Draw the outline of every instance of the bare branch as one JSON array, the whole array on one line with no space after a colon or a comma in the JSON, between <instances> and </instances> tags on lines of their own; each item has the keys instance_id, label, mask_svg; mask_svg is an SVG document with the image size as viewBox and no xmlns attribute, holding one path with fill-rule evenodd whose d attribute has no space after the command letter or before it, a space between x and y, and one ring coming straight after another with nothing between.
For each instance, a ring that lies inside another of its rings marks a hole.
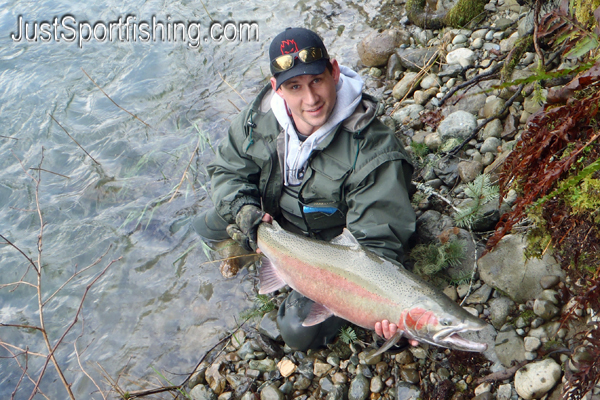
<instances>
[{"instance_id":1,"label":"bare branch","mask_svg":"<svg viewBox=\"0 0 600 400\"><path fill-rule=\"evenodd\" d=\"M51 114L48 114L63 130L69 137L70 138L74 141L77 146L81 148L88 157L98 165L102 165L97 161L80 145L69 133Z\"/></svg>"},{"instance_id":2,"label":"bare branch","mask_svg":"<svg viewBox=\"0 0 600 400\"><path fill-rule=\"evenodd\" d=\"M112 243L107 249L96 261L79 271L77 271L68 279L51 295L41 304L44 306L61 290L73 279L77 276L96 265L99 263L112 247Z\"/></svg>"},{"instance_id":3,"label":"bare branch","mask_svg":"<svg viewBox=\"0 0 600 400\"><path fill-rule=\"evenodd\" d=\"M103 94L116 106L123 111L124 111L147 126L147 127L152 128L151 126L142 120L134 114L128 111L122 107L117 104L97 83L93 80L83 68L81 68L82 71Z\"/></svg>"},{"instance_id":4,"label":"bare branch","mask_svg":"<svg viewBox=\"0 0 600 400\"><path fill-rule=\"evenodd\" d=\"M33 267L36 271L37 273L38 269L33 260L28 256L18 247L4 236L0 233L0 238L2 238L9 245L14 248L25 257L25 258ZM34 287L38 287L36 286L34 285Z\"/></svg>"},{"instance_id":5,"label":"bare branch","mask_svg":"<svg viewBox=\"0 0 600 400\"><path fill-rule=\"evenodd\" d=\"M96 387L100 393L103 399L106 400L106 398L104 394L96 382L87 372L84 368L81 362L80 355L78 351L77 345L77 341L83 334L83 328L80 336L75 340L74 345L74 349L76 356L77 361L80 368L86 377L88 377ZM85 350L84 348L84 353L87 348L87 346Z\"/></svg>"},{"instance_id":6,"label":"bare branch","mask_svg":"<svg viewBox=\"0 0 600 400\"><path fill-rule=\"evenodd\" d=\"M32 329L41 331L43 330L39 327L30 325L14 324L10 324L0 323L0 327L12 327L24 329Z\"/></svg>"},{"instance_id":7,"label":"bare branch","mask_svg":"<svg viewBox=\"0 0 600 400\"><path fill-rule=\"evenodd\" d=\"M200 138L195 148L192 152L190 159L186 167L181 179L179 183L175 188L173 194L168 202L171 202L179 190L187 174L187 172L190 166L199 147L200 142Z\"/></svg>"},{"instance_id":8,"label":"bare branch","mask_svg":"<svg viewBox=\"0 0 600 400\"><path fill-rule=\"evenodd\" d=\"M29 168L32 170L37 170L46 172L63 177L68 179L72 179L70 177L62 174L51 171L41 168Z\"/></svg>"}]
</instances>

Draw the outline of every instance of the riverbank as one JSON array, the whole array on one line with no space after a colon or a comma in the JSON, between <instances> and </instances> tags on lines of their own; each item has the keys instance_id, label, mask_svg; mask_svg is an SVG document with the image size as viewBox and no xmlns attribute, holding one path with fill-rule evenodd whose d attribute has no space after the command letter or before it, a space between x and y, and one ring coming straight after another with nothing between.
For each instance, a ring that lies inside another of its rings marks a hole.
<instances>
[{"instance_id":1,"label":"riverbank","mask_svg":"<svg viewBox=\"0 0 600 400\"><path fill-rule=\"evenodd\" d=\"M465 251L459 262L444 270L445 283L439 288L473 314L489 322L489 328L468 338L489 344L485 354L459 352L426 345L398 348L374 357L377 338L357 327L327 349L297 353L281 344L273 309L256 322L249 321L202 361L186 385L193 399L334 399L499 399L561 398L567 374L577 373L581 361L590 356L580 344L576 334L598 323L593 310L573 308L569 295L577 285L548 251L539 259L527 257L526 226L502 238L493 251L482 256L485 243L503 214L510 211L518 201L517 192L509 191L501 200L482 190L497 181L500 170L527 129L527 121L544 106L538 95L547 95L549 87L535 89L532 83L517 80L535 76L541 54L549 71L573 67L574 63L549 52L537 52L525 41L533 29L532 10L513 1L491 1L485 7L487 17L471 29L423 29L411 24L401 13L401 7L386 6L386 11L398 10L386 23L386 15L379 16L378 23L394 28L370 35L357 44L368 92L382 99L380 118L395 132L413 154L417 168L414 178L418 190L413 199L418 218L415 245L441 247L448 242L460 242ZM462 225L455 218L456 210L473 211ZM566 314L579 316L569 324L560 324ZM584 398L598 398L600 387L596 386ZM281 292L273 301L277 307L286 294ZM505 80L520 82L504 88L499 87ZM416 267L420 260L413 258L406 265ZM483 173L490 177L490 183L478 178ZM508 71L504 66L508 61L513 65ZM453 157L441 156L453 152Z\"/></svg>"}]
</instances>

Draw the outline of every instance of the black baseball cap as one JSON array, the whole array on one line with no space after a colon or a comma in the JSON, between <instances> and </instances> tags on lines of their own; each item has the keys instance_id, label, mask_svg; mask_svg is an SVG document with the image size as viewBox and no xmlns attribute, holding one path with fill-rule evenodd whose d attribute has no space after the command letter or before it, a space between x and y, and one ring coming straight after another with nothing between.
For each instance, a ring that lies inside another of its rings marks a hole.
<instances>
[{"instance_id":1,"label":"black baseball cap","mask_svg":"<svg viewBox=\"0 0 600 400\"><path fill-rule=\"evenodd\" d=\"M285 31L277 35L270 44L269 54L270 58L270 69L272 74L276 79L276 90L281 84L287 80L300 75L317 75L323 73L326 69L328 58L327 51L320 37L313 31L303 28L287 28ZM279 72L274 69L273 62L276 58L286 54L296 53L308 47L313 47L321 49L324 56L318 60L308 63L302 62L295 58L293 67L283 72Z\"/></svg>"}]
</instances>

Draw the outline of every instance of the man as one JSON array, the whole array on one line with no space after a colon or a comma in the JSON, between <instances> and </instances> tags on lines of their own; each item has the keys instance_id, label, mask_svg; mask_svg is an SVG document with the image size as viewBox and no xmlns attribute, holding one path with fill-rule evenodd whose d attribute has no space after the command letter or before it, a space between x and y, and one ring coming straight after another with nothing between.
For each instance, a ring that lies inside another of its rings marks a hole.
<instances>
[{"instance_id":1,"label":"man","mask_svg":"<svg viewBox=\"0 0 600 400\"><path fill-rule=\"evenodd\" d=\"M232 238L247 248L256 250L256 232L258 224L276 219L284 229L309 235L322 240L329 240L340 234L345 226L351 231L360 243L379 255L398 263L402 262L406 244L415 227L415 215L411 207L407 189L413 169L404 148L391 131L376 118L377 102L362 92L364 81L354 72L330 59L324 44L317 34L304 28L288 28L273 39L269 51L272 79L256 98L232 123L227 136L218 148L216 159L208 168L211 177L214 208L194 220L194 227L201 236L214 240ZM278 323L283 338L290 347L300 350L322 346L334 337L344 321L334 316L316 326L303 327L302 322L310 310L312 301L293 291L279 308ZM389 338L396 332L396 325L383 321L375 327L377 333Z\"/></svg>"}]
</instances>

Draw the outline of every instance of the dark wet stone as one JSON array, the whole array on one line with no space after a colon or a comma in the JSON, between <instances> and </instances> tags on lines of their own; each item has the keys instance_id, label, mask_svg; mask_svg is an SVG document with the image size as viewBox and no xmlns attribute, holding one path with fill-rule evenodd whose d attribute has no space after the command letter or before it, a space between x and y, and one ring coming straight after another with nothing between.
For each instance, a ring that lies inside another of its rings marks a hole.
<instances>
[{"instance_id":1,"label":"dark wet stone","mask_svg":"<svg viewBox=\"0 0 600 400\"><path fill-rule=\"evenodd\" d=\"M271 384L263 388L260 395L260 399L263 400L281 400L285 399L283 394L275 385Z\"/></svg>"},{"instance_id":2,"label":"dark wet stone","mask_svg":"<svg viewBox=\"0 0 600 400\"><path fill-rule=\"evenodd\" d=\"M264 315L260 323L258 328L259 332L274 340L280 340L281 338L279 329L276 322L277 310L272 310L272 311Z\"/></svg>"},{"instance_id":3,"label":"dark wet stone","mask_svg":"<svg viewBox=\"0 0 600 400\"><path fill-rule=\"evenodd\" d=\"M322 392L327 393L328 393L335 388L334 387L332 380L328 377L324 377L319 380L319 384Z\"/></svg>"},{"instance_id":4,"label":"dark wet stone","mask_svg":"<svg viewBox=\"0 0 600 400\"><path fill-rule=\"evenodd\" d=\"M270 338L263 334L259 334L256 339L258 343L263 350L269 357L276 358L282 358L284 354L282 349L280 345Z\"/></svg>"},{"instance_id":5,"label":"dark wet stone","mask_svg":"<svg viewBox=\"0 0 600 400\"><path fill-rule=\"evenodd\" d=\"M299 375L293 384L293 388L297 390L304 390L308 388L309 387L311 383L311 379L309 379L303 375Z\"/></svg>"},{"instance_id":6,"label":"dark wet stone","mask_svg":"<svg viewBox=\"0 0 600 400\"><path fill-rule=\"evenodd\" d=\"M326 400L342 400L347 398L348 396L347 391L348 393L348 389L346 385L335 385L331 391L327 394Z\"/></svg>"},{"instance_id":7,"label":"dark wet stone","mask_svg":"<svg viewBox=\"0 0 600 400\"><path fill-rule=\"evenodd\" d=\"M552 288L557 285L560 281L562 279L558 276L554 275L545 275L547 276L543 276L540 280L540 284L543 289L548 289Z\"/></svg>"},{"instance_id":8,"label":"dark wet stone","mask_svg":"<svg viewBox=\"0 0 600 400\"><path fill-rule=\"evenodd\" d=\"M461 74L461 73L463 69L459 64L446 64L448 65L444 65L443 70L438 73L438 77L440 78L449 77L447 78L456 77Z\"/></svg>"},{"instance_id":9,"label":"dark wet stone","mask_svg":"<svg viewBox=\"0 0 600 400\"><path fill-rule=\"evenodd\" d=\"M314 378L314 365L312 361L308 360L304 360L298 367L296 371L296 372L301 374L302 375L311 380Z\"/></svg>"},{"instance_id":10,"label":"dark wet stone","mask_svg":"<svg viewBox=\"0 0 600 400\"><path fill-rule=\"evenodd\" d=\"M421 398L421 391L417 387L406 382L400 382L396 387L396 399L409 400L417 400Z\"/></svg>"},{"instance_id":11,"label":"dark wet stone","mask_svg":"<svg viewBox=\"0 0 600 400\"><path fill-rule=\"evenodd\" d=\"M368 397L370 390L370 385L369 381L366 377L361 374L357 374L355 378L351 382L348 394L348 400L364 400Z\"/></svg>"},{"instance_id":12,"label":"dark wet stone","mask_svg":"<svg viewBox=\"0 0 600 400\"><path fill-rule=\"evenodd\" d=\"M401 72L405 69L401 65L399 57L397 55L397 54L393 54L389 57L387 67L387 72L386 76L387 80L395 80L396 78L397 73Z\"/></svg>"},{"instance_id":13,"label":"dark wet stone","mask_svg":"<svg viewBox=\"0 0 600 400\"><path fill-rule=\"evenodd\" d=\"M459 178L457 170L459 160L454 160L440 165L436 168L433 169L437 177L443 181L445 185L449 187L453 187L456 182Z\"/></svg>"},{"instance_id":14,"label":"dark wet stone","mask_svg":"<svg viewBox=\"0 0 600 400\"><path fill-rule=\"evenodd\" d=\"M216 400L217 396L208 386L204 385L196 385L189 393L193 400Z\"/></svg>"},{"instance_id":15,"label":"dark wet stone","mask_svg":"<svg viewBox=\"0 0 600 400\"><path fill-rule=\"evenodd\" d=\"M293 390L294 390L292 381L287 380L284 384L279 387L279 390L285 395L291 394Z\"/></svg>"},{"instance_id":16,"label":"dark wet stone","mask_svg":"<svg viewBox=\"0 0 600 400\"><path fill-rule=\"evenodd\" d=\"M443 215L437 211L433 210L427 210L418 218L416 223L417 237L424 243L429 243L437 241L440 234L454 225L454 221L450 217Z\"/></svg>"},{"instance_id":17,"label":"dark wet stone","mask_svg":"<svg viewBox=\"0 0 600 400\"><path fill-rule=\"evenodd\" d=\"M414 369L409 369L405 368L407 369L401 369L400 374L401 377L403 381L414 384L418 383L420 379L419 376L418 371ZM403 397L398 397L401 398Z\"/></svg>"}]
</instances>

